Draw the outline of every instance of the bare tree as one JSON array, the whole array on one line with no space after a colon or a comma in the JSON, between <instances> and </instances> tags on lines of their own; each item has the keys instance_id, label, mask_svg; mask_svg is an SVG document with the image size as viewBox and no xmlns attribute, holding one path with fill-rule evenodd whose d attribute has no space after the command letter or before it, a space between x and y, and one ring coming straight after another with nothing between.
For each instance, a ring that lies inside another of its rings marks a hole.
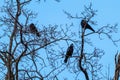
<instances>
[{"instance_id":1,"label":"bare tree","mask_svg":"<svg viewBox=\"0 0 120 80\"><path fill-rule=\"evenodd\" d=\"M86 23L91 23L92 25L96 25L96 21L93 21L92 18L96 15L97 11L98 10L94 10L92 7L92 4L91 4L87 7L86 5L84 11L82 12L81 13L82 16L79 17L76 13L76 16L71 15L71 14L66 11L63 12L68 16L69 19L79 19L77 20L81 19L82 22L82 20L86 20L86 21L83 26L83 21L81 26L80 24L80 27L82 27L81 31L83 32L79 31L79 35L82 35L79 38L81 39L81 43L79 47L79 54L80 52L78 62L79 65L78 66L80 70L81 71L82 71L85 76L86 80L102 80L105 78L101 77L100 76L99 70L100 71L102 67L102 66L103 65L98 62L105 53L104 50L102 50L93 46L93 52L88 52L90 53L85 52L86 50L84 44L87 43L90 45L93 43L89 41L91 39L85 38L91 35L99 35L99 39L102 40L101 36L100 36L101 34L104 35L108 36L106 38L110 39L116 47L116 42L120 40L118 39L119 40L115 40L113 39L111 34L114 33L118 32L117 31L117 24L113 25L112 26L107 24L107 25L102 27L97 30L95 30L95 33L94 30L91 28L90 28L93 32L87 33L85 33L86 29L86 27L84 26L92 27L88 24ZM79 74L78 72L77 76L77 78Z\"/></svg>"},{"instance_id":2,"label":"bare tree","mask_svg":"<svg viewBox=\"0 0 120 80\"><path fill-rule=\"evenodd\" d=\"M90 39L86 37L92 35L97 35L97 33L101 40L101 34L107 35L106 36L115 44L115 42L110 33L114 33L116 30L117 25L109 26L111 25L104 26L94 32L89 33L85 33L85 29L78 30L78 34L75 30L75 32L71 31L71 28L74 26L72 22L71 25L55 25L41 26L40 30L34 23L35 29L40 36L36 36L34 31L31 31L30 27L29 25L34 22L30 22L30 20L35 18L38 15L33 12L25 7L25 6L29 4L33 1L32 0L22 1L18 0L14 0L12 3L6 2L1 12L3 13L0 18L1 31L3 31L3 35L1 32L0 39L0 46L1 44L0 51L0 66L2 70L0 73L5 80L31 80L38 79L42 80L47 79L59 79L58 77L66 68L67 67L69 72L74 73L76 76L75 80L76 78L77 80L80 76L80 72L82 72L85 76L86 80L90 80L90 79L94 80L98 80L102 79L98 75L99 70L101 70L102 64L98 64L100 63L98 62L104 54L104 50L102 50L93 46L91 52L87 52L85 49L85 44L86 42L89 46L93 43L89 41ZM86 19L87 23L96 24L96 22L91 20L96 14L97 11L92 9L92 5L88 6L90 7L85 7L85 11L81 12L82 17L74 16L76 17L72 16L69 12L64 11L68 16L69 18L82 19ZM65 44L66 46L72 43L75 45L75 49L72 56L69 58L73 60L68 60L67 64L64 63L64 59L66 51L65 46L62 46L61 43ZM7 41L3 41L3 39L5 40ZM55 0L58 1L60 0ZM80 37L78 38L75 37Z\"/></svg>"},{"instance_id":3,"label":"bare tree","mask_svg":"<svg viewBox=\"0 0 120 80\"><path fill-rule=\"evenodd\" d=\"M115 56L115 71L114 76L114 80L119 80L120 67L120 54L118 54L118 51Z\"/></svg>"},{"instance_id":4,"label":"bare tree","mask_svg":"<svg viewBox=\"0 0 120 80\"><path fill-rule=\"evenodd\" d=\"M39 50L44 49L45 49L46 52L49 48L49 47L54 45L58 43L56 42L63 41L61 40L65 41L69 38L68 37L67 35L63 35L62 32L58 31L58 26L56 25L49 25L48 27L42 26L42 30L40 30L38 29L37 33L38 31L41 35L38 37L36 37L36 35L31 33L29 25L30 25L29 20L33 18L37 15L31 11L23 7L31 2L31 0L23 1L23 2L19 0L15 0L12 4L8 2L5 3L7 4L3 6L3 8L2 12L4 13L1 17L0 19L2 27L1 28L1 32L2 30L4 31L2 35L0 35L2 40L3 37L4 39L5 37L6 41L1 40L0 56L1 62L1 68L5 68L4 69L0 74L2 74L5 79L8 80L18 80L22 79L25 80L34 79L38 79L43 80L44 78L48 78L49 75L52 75L50 74L59 68L50 69L52 70L45 73L47 74L43 75L42 76L41 71L45 68L50 66L48 63L50 62L43 57L40 56L46 53L44 51L40 53ZM24 22L21 21L21 15L24 19ZM56 78L58 77L53 77Z\"/></svg>"}]
</instances>

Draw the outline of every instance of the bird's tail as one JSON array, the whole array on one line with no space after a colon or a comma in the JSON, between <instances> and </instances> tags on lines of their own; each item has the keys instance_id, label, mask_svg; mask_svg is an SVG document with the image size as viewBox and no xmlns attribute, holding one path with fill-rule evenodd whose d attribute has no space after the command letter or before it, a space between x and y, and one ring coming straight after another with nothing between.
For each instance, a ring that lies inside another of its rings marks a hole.
<instances>
[{"instance_id":1,"label":"bird's tail","mask_svg":"<svg viewBox=\"0 0 120 80\"><path fill-rule=\"evenodd\" d=\"M64 60L64 63L67 63L68 57L66 56Z\"/></svg>"},{"instance_id":2,"label":"bird's tail","mask_svg":"<svg viewBox=\"0 0 120 80\"><path fill-rule=\"evenodd\" d=\"M40 36L39 32L38 31L36 34L39 38Z\"/></svg>"},{"instance_id":3,"label":"bird's tail","mask_svg":"<svg viewBox=\"0 0 120 80\"><path fill-rule=\"evenodd\" d=\"M96 31L92 28L89 29L92 30L94 32Z\"/></svg>"},{"instance_id":4,"label":"bird's tail","mask_svg":"<svg viewBox=\"0 0 120 80\"><path fill-rule=\"evenodd\" d=\"M95 31L88 23L87 28L93 31L94 33Z\"/></svg>"}]
</instances>

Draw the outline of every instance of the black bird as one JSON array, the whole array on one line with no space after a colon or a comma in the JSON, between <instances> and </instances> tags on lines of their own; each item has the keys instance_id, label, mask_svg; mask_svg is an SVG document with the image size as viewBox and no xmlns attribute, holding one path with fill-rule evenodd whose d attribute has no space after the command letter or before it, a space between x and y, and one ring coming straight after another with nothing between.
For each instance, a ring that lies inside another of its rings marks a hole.
<instances>
[{"instance_id":1,"label":"black bird","mask_svg":"<svg viewBox=\"0 0 120 80\"><path fill-rule=\"evenodd\" d=\"M88 24L86 20L82 20L81 23L82 28L86 29L84 30L88 29L92 30L94 32L96 31Z\"/></svg>"},{"instance_id":2,"label":"black bird","mask_svg":"<svg viewBox=\"0 0 120 80\"><path fill-rule=\"evenodd\" d=\"M31 33L36 34L39 38L40 36L40 34L37 29L33 23L31 23L29 27L30 27L30 29Z\"/></svg>"},{"instance_id":3,"label":"black bird","mask_svg":"<svg viewBox=\"0 0 120 80\"><path fill-rule=\"evenodd\" d=\"M71 44L67 49L66 56L64 60L65 63L67 63L68 58L72 56L73 52L73 44Z\"/></svg>"}]
</instances>

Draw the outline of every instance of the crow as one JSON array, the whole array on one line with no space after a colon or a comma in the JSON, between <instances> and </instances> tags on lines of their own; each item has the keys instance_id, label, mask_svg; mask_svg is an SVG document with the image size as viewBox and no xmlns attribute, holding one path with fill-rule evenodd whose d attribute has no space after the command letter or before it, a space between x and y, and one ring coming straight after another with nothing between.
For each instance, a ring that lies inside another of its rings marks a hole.
<instances>
[{"instance_id":1,"label":"crow","mask_svg":"<svg viewBox=\"0 0 120 80\"><path fill-rule=\"evenodd\" d=\"M29 27L30 27L30 32L37 35L39 38L40 36L40 34L37 29L33 23L31 23Z\"/></svg>"},{"instance_id":2,"label":"crow","mask_svg":"<svg viewBox=\"0 0 120 80\"><path fill-rule=\"evenodd\" d=\"M67 63L68 58L72 56L73 52L73 44L71 44L67 49L66 56L64 60L64 63Z\"/></svg>"},{"instance_id":3,"label":"crow","mask_svg":"<svg viewBox=\"0 0 120 80\"><path fill-rule=\"evenodd\" d=\"M81 20L81 24L82 28L86 30L87 29L92 30L94 32L96 31L88 24L86 20Z\"/></svg>"}]
</instances>

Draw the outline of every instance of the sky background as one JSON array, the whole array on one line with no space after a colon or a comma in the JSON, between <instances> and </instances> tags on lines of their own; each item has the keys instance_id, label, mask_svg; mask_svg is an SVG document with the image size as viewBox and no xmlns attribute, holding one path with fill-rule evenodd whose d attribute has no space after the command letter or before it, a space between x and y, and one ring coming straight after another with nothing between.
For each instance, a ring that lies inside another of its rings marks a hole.
<instances>
[{"instance_id":1,"label":"sky background","mask_svg":"<svg viewBox=\"0 0 120 80\"><path fill-rule=\"evenodd\" d=\"M120 1L118 0L86 0L60 0L62 1L58 3L53 0L48 0L44 3L42 0L39 5L31 6L32 9L33 7L36 13L38 10L39 16L37 20L36 18L36 22L38 20L39 23L36 24L41 25L56 24L60 25L61 24L65 25L66 24L71 24L72 21L74 25L75 30L79 26L81 19L68 19L66 14L64 14L63 10L64 10L70 13L74 16L77 14L77 15L81 16L81 12L82 10L83 12L85 4L87 7L91 2L92 4L92 8L96 10L98 10L97 14L94 18L95 21L97 21L97 25L93 26L92 27L96 30L108 24L114 25L114 24L118 23L118 29L120 30L119 26L120 22L120 10L119 12L120 5ZM119 46L120 48L120 44L119 42L117 48L110 40L105 37L104 38L103 40L99 40L98 36L99 35L95 34L89 37L93 38L92 39L94 47L95 46L99 48L104 50L105 52L105 54L100 61L103 65L103 69L102 73L105 74L108 70L108 65L110 69L110 73L111 77L113 77L114 71L114 57L117 51L120 51ZM119 35L120 33L118 33L114 35L113 36L118 39L120 38ZM37 11L36 11L35 7L36 8L37 6Z\"/></svg>"},{"instance_id":2,"label":"sky background","mask_svg":"<svg viewBox=\"0 0 120 80\"><path fill-rule=\"evenodd\" d=\"M70 13L74 16L77 14L77 15L81 16L81 12L82 10L83 12L85 4L87 7L91 2L92 4L92 8L96 10L98 10L97 14L94 18L95 21L97 21L97 25L93 26L92 27L96 30L108 24L114 25L114 24L118 23L118 30L119 30L117 34L116 34L112 36L119 40L120 36L119 38L120 32L119 34L120 28L119 29L120 19L120 10L119 12L120 5L120 1L118 0L86 0L62 0L60 1L62 2L58 3L53 0L48 0L44 3L42 0L39 6L38 4L37 7L39 7L39 10L36 10L40 12L38 19L39 25L56 24L70 24L72 21L74 25L74 28L76 28L76 26L79 26L81 19L68 19L66 14L64 14L63 10L64 10ZM105 54L100 61L103 65L104 66L103 69L102 73L104 73L105 74L108 69L108 65L110 68L110 73L111 77L113 77L114 71L114 57L117 51L120 51L119 46L120 48L120 43L117 43L118 46L116 47L108 38L104 37L103 40L99 40L98 36L99 35L95 34L91 36L93 43L93 45L99 48L104 50L105 52ZM35 8L35 6L30 7L33 8Z\"/></svg>"},{"instance_id":3,"label":"sky background","mask_svg":"<svg viewBox=\"0 0 120 80\"><path fill-rule=\"evenodd\" d=\"M53 0L46 0L46 2L45 2L42 0L41 1L40 3L34 3L34 1L29 4L31 5L25 6L28 8L39 14L38 15L36 19L30 21L33 22L40 28L43 25L48 26L50 24L55 25L53 24L62 25L69 24L69 26L72 22L74 25L74 29L72 30L77 30L77 29L79 26L81 19L68 19L66 14L64 14L63 10L67 11L67 12L71 13L71 15L75 16L77 13L80 17L81 15L81 13L84 9L85 4L87 7L91 2L92 4L92 8L96 10L98 10L97 14L94 18L95 21L97 21L97 25L91 26L96 30L97 30L103 26L107 25L108 24L114 25L114 24L118 23L118 30L120 31L119 25L120 23L120 9L119 11L120 5L120 0L61 0L59 3ZM109 65L110 65L110 73L111 77L113 77L114 71L114 57L116 52L118 51L120 52L119 46L120 48L120 44L119 42L117 48L110 40L105 37L104 36L103 40L99 40L98 35L96 34L94 34L89 37L91 37L91 41L93 41L93 46L95 46L101 49L104 49L105 53L105 54L100 61L103 65L103 73L106 73L107 70ZM119 39L120 37L120 32L119 32L113 36L116 37L114 38ZM0 3L2 4L5 1L1 0ZM1 7L3 5L0 5L0 6Z\"/></svg>"}]
</instances>

